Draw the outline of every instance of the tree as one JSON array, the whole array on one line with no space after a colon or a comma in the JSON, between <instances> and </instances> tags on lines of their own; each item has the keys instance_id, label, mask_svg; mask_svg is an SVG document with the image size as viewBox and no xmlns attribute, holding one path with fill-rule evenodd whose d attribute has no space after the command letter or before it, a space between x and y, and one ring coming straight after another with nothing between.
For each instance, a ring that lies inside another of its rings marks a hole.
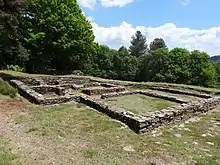
<instances>
[{"instance_id":1,"label":"tree","mask_svg":"<svg viewBox=\"0 0 220 165\"><path fill-rule=\"evenodd\" d=\"M93 69L92 74L93 76L97 76L105 78L114 78L116 77L116 73L114 73L113 68L114 68L113 59L114 55L117 54L117 51L108 47L109 46L96 44L97 48L95 54L94 52L93 61Z\"/></svg>"},{"instance_id":2,"label":"tree","mask_svg":"<svg viewBox=\"0 0 220 165\"><path fill-rule=\"evenodd\" d=\"M18 19L21 11L24 5L24 1L22 0L0 0L0 70L2 67L2 69L11 64L13 65L17 65L24 66L24 64L28 59L28 55L27 51L23 48L20 42L21 35L20 34L19 22Z\"/></svg>"},{"instance_id":3,"label":"tree","mask_svg":"<svg viewBox=\"0 0 220 165\"><path fill-rule=\"evenodd\" d=\"M165 42L162 38L155 38L150 44L150 50L151 52L156 50L159 49L168 49L168 48Z\"/></svg>"},{"instance_id":4,"label":"tree","mask_svg":"<svg viewBox=\"0 0 220 165\"><path fill-rule=\"evenodd\" d=\"M116 79L125 80L131 80L129 81L135 80L136 72L138 68L138 61L136 57L129 54L129 52L125 47L121 47L118 51L117 54L114 55L113 60L114 68L114 73L116 73Z\"/></svg>"},{"instance_id":5,"label":"tree","mask_svg":"<svg viewBox=\"0 0 220 165\"><path fill-rule=\"evenodd\" d=\"M129 48L129 50L132 56L140 57L141 55L145 54L148 50L147 48L148 46L146 42L146 37L142 35L143 34L139 31L137 31L131 38L131 44Z\"/></svg>"},{"instance_id":6,"label":"tree","mask_svg":"<svg viewBox=\"0 0 220 165\"><path fill-rule=\"evenodd\" d=\"M128 49L126 47L122 46L118 49L118 54L121 56L126 56L130 55L130 53Z\"/></svg>"},{"instance_id":7,"label":"tree","mask_svg":"<svg viewBox=\"0 0 220 165\"><path fill-rule=\"evenodd\" d=\"M154 51L149 55L145 55L140 67L137 77L138 80L141 81L166 81L165 74L167 69L169 58L169 51L166 49L158 49Z\"/></svg>"},{"instance_id":8,"label":"tree","mask_svg":"<svg viewBox=\"0 0 220 165\"><path fill-rule=\"evenodd\" d=\"M187 49L181 48L173 48L169 53L169 62L168 67L166 73L166 80L167 82L178 83L188 84L190 81L190 79L189 78L191 73L189 68L190 64L190 53Z\"/></svg>"},{"instance_id":9,"label":"tree","mask_svg":"<svg viewBox=\"0 0 220 165\"><path fill-rule=\"evenodd\" d=\"M24 43L25 45L31 53L31 57L29 65L29 70L40 72L44 72L56 69L55 70L59 72L64 73L70 72L76 69L88 73L91 71L92 61L92 57L91 57L95 50L94 41L94 37L91 24L87 20L83 14L76 0L40 0L27 0L27 6L24 15L22 23L24 29L26 29L24 33L25 34Z\"/></svg>"},{"instance_id":10,"label":"tree","mask_svg":"<svg viewBox=\"0 0 220 165\"><path fill-rule=\"evenodd\" d=\"M218 86L220 83L220 61L218 60L219 61L215 61L213 64L215 68L216 74L216 78Z\"/></svg>"},{"instance_id":11,"label":"tree","mask_svg":"<svg viewBox=\"0 0 220 165\"><path fill-rule=\"evenodd\" d=\"M199 50L195 50L191 52L190 57L190 65L189 65L191 76L190 80L191 80L190 84L196 85L209 86L213 86L215 85L216 71L218 72L218 70L215 70L214 66L211 64L209 55L205 52L197 51Z\"/></svg>"}]
</instances>

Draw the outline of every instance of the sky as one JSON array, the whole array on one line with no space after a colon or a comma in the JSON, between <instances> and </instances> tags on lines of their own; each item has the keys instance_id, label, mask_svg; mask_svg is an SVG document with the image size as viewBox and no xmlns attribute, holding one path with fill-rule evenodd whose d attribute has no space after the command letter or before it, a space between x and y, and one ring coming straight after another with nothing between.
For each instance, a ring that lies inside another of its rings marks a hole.
<instances>
[{"instance_id":1,"label":"sky","mask_svg":"<svg viewBox=\"0 0 220 165\"><path fill-rule=\"evenodd\" d=\"M220 12L219 8L220 4L220 0L77 0L83 12L92 25L95 37L95 41L101 44L107 45L112 48L118 49L120 46L124 46L128 47L130 44L131 36L134 35L137 30L140 30L146 37L148 45L155 38L163 38L170 49L177 47L181 47L186 48L191 51L196 49L198 50L205 51L211 56L216 55L220 55Z\"/></svg>"}]
</instances>

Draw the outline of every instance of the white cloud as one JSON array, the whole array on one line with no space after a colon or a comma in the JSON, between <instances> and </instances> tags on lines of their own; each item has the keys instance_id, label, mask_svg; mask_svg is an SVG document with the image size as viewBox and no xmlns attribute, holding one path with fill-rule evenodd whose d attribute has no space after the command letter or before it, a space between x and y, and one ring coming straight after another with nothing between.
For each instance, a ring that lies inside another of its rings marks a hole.
<instances>
[{"instance_id":1,"label":"white cloud","mask_svg":"<svg viewBox=\"0 0 220 165\"><path fill-rule=\"evenodd\" d=\"M135 1L133 0L78 0L78 2L82 7L86 7L91 9L94 8L97 3L100 3L102 6L107 7L122 7Z\"/></svg>"},{"instance_id":2,"label":"white cloud","mask_svg":"<svg viewBox=\"0 0 220 165\"><path fill-rule=\"evenodd\" d=\"M190 2L190 0L181 0L181 4L184 6L188 6Z\"/></svg>"},{"instance_id":3,"label":"white cloud","mask_svg":"<svg viewBox=\"0 0 220 165\"><path fill-rule=\"evenodd\" d=\"M186 28L181 28L172 23L167 23L163 25L157 27L153 27L137 26L135 27L128 23L123 21L119 26L106 27L100 26L94 22L92 22L93 30L96 37L96 42L107 45L113 48L118 48L122 45L129 47L130 43L131 37L138 29L147 37L148 45L155 37L160 37L164 39L170 49L177 47L183 47L192 50L196 49L206 51L211 55L220 54L220 26L207 29L201 30Z\"/></svg>"},{"instance_id":4,"label":"white cloud","mask_svg":"<svg viewBox=\"0 0 220 165\"><path fill-rule=\"evenodd\" d=\"M94 8L97 3L97 0L77 0L80 5L80 6L92 9L93 8Z\"/></svg>"},{"instance_id":5,"label":"white cloud","mask_svg":"<svg viewBox=\"0 0 220 165\"><path fill-rule=\"evenodd\" d=\"M112 6L122 7L133 2L135 0L100 0L100 2L103 6L108 7L114 7Z\"/></svg>"}]
</instances>

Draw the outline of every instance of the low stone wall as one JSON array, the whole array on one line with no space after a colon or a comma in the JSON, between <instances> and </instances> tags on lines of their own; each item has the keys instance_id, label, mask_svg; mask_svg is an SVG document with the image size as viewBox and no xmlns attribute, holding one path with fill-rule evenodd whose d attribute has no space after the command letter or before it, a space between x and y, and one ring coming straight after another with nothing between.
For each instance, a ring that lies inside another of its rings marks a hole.
<instances>
[{"instance_id":1,"label":"low stone wall","mask_svg":"<svg viewBox=\"0 0 220 165\"><path fill-rule=\"evenodd\" d=\"M212 98L199 101L193 102L187 104L183 104L180 106L174 108L170 108L159 111L156 111L150 112L144 115L141 116L143 116L142 120L138 121L140 122L140 132L145 132L153 129L165 124L173 122L187 119L200 113L203 113L213 109L217 107L220 103L220 97L215 97L217 98Z\"/></svg>"},{"instance_id":2,"label":"low stone wall","mask_svg":"<svg viewBox=\"0 0 220 165\"><path fill-rule=\"evenodd\" d=\"M113 97L117 97L125 95L140 94L153 97L160 98L162 99L171 101L179 103L186 103L189 101L180 98L168 95L155 93L146 91L136 90L132 90L134 91L125 91L119 92L109 93L103 94L101 95L101 99L103 99Z\"/></svg>"},{"instance_id":3,"label":"low stone wall","mask_svg":"<svg viewBox=\"0 0 220 165\"><path fill-rule=\"evenodd\" d=\"M124 89L126 88L122 87L118 86L120 87L109 87L111 88L100 87L86 88L82 90L82 92L88 95L100 95L105 93L116 92L120 92L126 90Z\"/></svg>"},{"instance_id":4,"label":"low stone wall","mask_svg":"<svg viewBox=\"0 0 220 165\"><path fill-rule=\"evenodd\" d=\"M194 96L204 98L211 98L211 95L203 93L195 92L197 91L192 91L184 90L176 89L161 87L149 87L149 89L162 91L178 94L182 94Z\"/></svg>"},{"instance_id":5,"label":"low stone wall","mask_svg":"<svg viewBox=\"0 0 220 165\"><path fill-rule=\"evenodd\" d=\"M18 80L12 80L11 79L10 84L13 86L17 88L20 94L31 102L36 104L40 104L41 100L45 100L44 99L43 95L38 93L32 89L28 86L26 85L22 82Z\"/></svg>"},{"instance_id":6,"label":"low stone wall","mask_svg":"<svg viewBox=\"0 0 220 165\"><path fill-rule=\"evenodd\" d=\"M86 104L86 105L95 109L106 114L110 117L114 119L116 119L126 124L130 128L137 133L139 133L139 125L138 118L137 116L133 116L128 113L125 112L127 111L121 112L117 110L118 109L112 107L108 107L108 105L103 102L98 100L94 100L88 97L82 97L81 95L80 99L80 103Z\"/></svg>"},{"instance_id":7,"label":"low stone wall","mask_svg":"<svg viewBox=\"0 0 220 165\"><path fill-rule=\"evenodd\" d=\"M205 98L209 98L205 96L206 93L207 95L208 96L216 94L220 94L220 90L219 92L208 91L201 88L201 89L194 88L189 86L185 86L183 87L173 84L156 84L158 83L152 84L141 84L135 83L137 84L131 84L125 85L131 87L131 88L146 89L162 90L165 89L170 90L168 89L172 90L170 92L176 90L178 93L178 91L183 92L180 94L186 94L193 95L191 94L195 93L194 97L195 96L201 97L197 94L204 94L204 99ZM166 91L168 92L170 91ZM186 93L183 93L184 92Z\"/></svg>"},{"instance_id":8,"label":"low stone wall","mask_svg":"<svg viewBox=\"0 0 220 165\"><path fill-rule=\"evenodd\" d=\"M81 96L80 98L80 102L89 106L97 110L106 114L112 118L116 119L126 124L130 128L137 133L143 133L156 128L165 124L171 123L182 120L187 119L199 113L206 112L212 109L217 107L220 103L220 97L216 98L205 99L201 101L192 102L187 104L183 104L174 108L162 109L164 110L150 112L142 115L137 115L129 112L125 110L123 111L119 110L115 107L110 107L102 101L98 100L94 100L88 97L85 97Z\"/></svg>"},{"instance_id":9,"label":"low stone wall","mask_svg":"<svg viewBox=\"0 0 220 165\"><path fill-rule=\"evenodd\" d=\"M188 101L177 97L163 94L156 93L145 91L139 91L139 95L140 94L153 97L159 98L175 102L183 104L181 103L187 103Z\"/></svg>"},{"instance_id":10,"label":"low stone wall","mask_svg":"<svg viewBox=\"0 0 220 165\"><path fill-rule=\"evenodd\" d=\"M46 85L42 85L40 86L32 86L31 88L37 92L41 94L45 94L54 93L58 95L64 95L65 93L65 88L53 86Z\"/></svg>"},{"instance_id":11,"label":"low stone wall","mask_svg":"<svg viewBox=\"0 0 220 165\"><path fill-rule=\"evenodd\" d=\"M12 86L16 87L21 95L27 99L31 102L37 104L41 104L48 105L62 103L74 100L78 100L79 98L79 96L75 95L67 95L51 98L46 98L41 94L32 89L28 86L26 85L22 82L18 80L11 80L10 82Z\"/></svg>"},{"instance_id":12,"label":"low stone wall","mask_svg":"<svg viewBox=\"0 0 220 165\"><path fill-rule=\"evenodd\" d=\"M56 104L65 103L71 101L75 101L79 102L79 96L77 95L64 95L66 96L62 96L53 98L46 98L43 100L41 100L40 104L49 105Z\"/></svg>"},{"instance_id":13,"label":"low stone wall","mask_svg":"<svg viewBox=\"0 0 220 165\"><path fill-rule=\"evenodd\" d=\"M136 90L132 90L134 91L123 91L119 92L107 93L101 95L101 99L104 99L113 97L117 97L127 95L137 94L140 92Z\"/></svg>"}]
</instances>

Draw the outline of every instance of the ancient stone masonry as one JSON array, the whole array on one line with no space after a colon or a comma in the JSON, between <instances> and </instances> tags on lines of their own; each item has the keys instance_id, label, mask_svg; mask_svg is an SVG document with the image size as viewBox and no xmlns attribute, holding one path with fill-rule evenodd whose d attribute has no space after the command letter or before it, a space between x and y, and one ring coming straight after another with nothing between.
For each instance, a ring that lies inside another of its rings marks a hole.
<instances>
[{"instance_id":1,"label":"ancient stone masonry","mask_svg":"<svg viewBox=\"0 0 220 165\"><path fill-rule=\"evenodd\" d=\"M82 92L88 95L100 95L105 93L118 92L125 90L125 88L123 87L112 87L108 88L102 87L94 87L90 88L87 88L82 90Z\"/></svg>"},{"instance_id":2,"label":"ancient stone masonry","mask_svg":"<svg viewBox=\"0 0 220 165\"><path fill-rule=\"evenodd\" d=\"M116 97L125 95L140 94L153 97L159 98L175 102L183 104L181 103L186 103L189 101L185 100L184 100L180 98L168 95L156 93L151 92L142 90L143 91L139 90L134 90L132 91L126 91L118 92L110 93L102 94L101 97L103 99L112 97Z\"/></svg>"},{"instance_id":3,"label":"ancient stone masonry","mask_svg":"<svg viewBox=\"0 0 220 165\"><path fill-rule=\"evenodd\" d=\"M186 119L199 113L206 112L216 107L220 104L220 97L216 97L209 94L191 90L176 89L166 86L165 87L159 86L146 85L138 84L140 86L134 86L130 87L124 86L120 83L112 83L96 82L88 78L84 77L36 77L34 78L24 78L10 81L10 84L17 88L20 94L32 102L38 104L49 105L63 103L71 101L82 103L108 115L112 118L120 121L126 124L130 128L137 133L143 133L158 127L162 125ZM140 114L142 115L135 114L125 109L115 106L110 106L105 99L113 97L118 97L126 95L132 95L137 94L149 96L180 103L178 106L168 108L158 111L149 112L146 108L146 113ZM170 95L170 93L176 93L180 95L183 94L203 98L203 100L195 101L188 101L183 99L177 95ZM77 91L76 94L71 94L71 91ZM151 92L144 89L153 89ZM155 91L165 91L161 93Z\"/></svg>"},{"instance_id":4,"label":"ancient stone masonry","mask_svg":"<svg viewBox=\"0 0 220 165\"><path fill-rule=\"evenodd\" d=\"M32 89L28 86L26 85L22 82L18 80L11 80L10 83L19 90L19 93L26 98L31 102L35 103L36 104L42 104L49 105L54 104L61 103L78 99L79 96L73 95L67 95L58 97L50 98L46 98L41 94Z\"/></svg>"},{"instance_id":5,"label":"ancient stone masonry","mask_svg":"<svg viewBox=\"0 0 220 165\"><path fill-rule=\"evenodd\" d=\"M210 98L209 96L214 94L216 95L220 93L220 92L216 92L210 91L200 88L195 88L188 86L183 86L183 87L175 85L163 84L158 84L154 83L156 84L127 84L127 86L129 86L133 88L144 89L160 90L162 91L175 93L180 94L187 94L200 97L209 98Z\"/></svg>"},{"instance_id":6,"label":"ancient stone masonry","mask_svg":"<svg viewBox=\"0 0 220 165\"><path fill-rule=\"evenodd\" d=\"M162 125L189 118L194 115L199 113L206 112L216 107L220 104L220 97L216 98L205 99L205 100L193 102L185 104L181 104L181 105L174 108L162 109L164 110L150 112L142 115L136 115L133 113L129 112L125 110L123 111L119 110L115 107L110 107L106 104L103 102L98 100L94 100L88 97L80 97L80 102L85 104L99 111L104 113L113 118L119 120L124 123L128 125L131 129L137 133L143 133L158 127Z\"/></svg>"},{"instance_id":7,"label":"ancient stone masonry","mask_svg":"<svg viewBox=\"0 0 220 165\"><path fill-rule=\"evenodd\" d=\"M183 94L188 95L195 96L203 98L211 98L211 95L197 92L197 91L182 90L178 89L167 88L161 87L149 87L149 89L163 91L173 93L179 94Z\"/></svg>"}]
</instances>

